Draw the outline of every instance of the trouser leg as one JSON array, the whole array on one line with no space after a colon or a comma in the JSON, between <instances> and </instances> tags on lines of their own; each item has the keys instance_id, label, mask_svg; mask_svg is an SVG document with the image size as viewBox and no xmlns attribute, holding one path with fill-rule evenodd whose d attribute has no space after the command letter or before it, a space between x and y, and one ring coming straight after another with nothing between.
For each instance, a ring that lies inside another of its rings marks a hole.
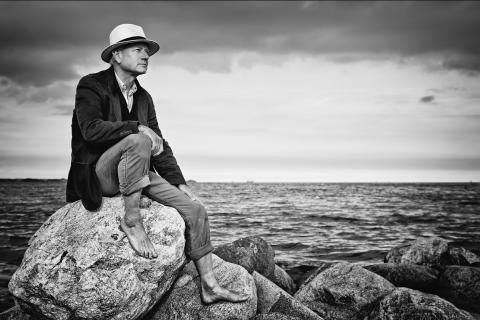
<instances>
[{"instance_id":1,"label":"trouser leg","mask_svg":"<svg viewBox=\"0 0 480 320\"><path fill-rule=\"evenodd\" d=\"M157 174L149 171L150 185L145 188L142 192L154 200L167 206L174 207L179 212L186 224L186 229L185 233L186 243L185 252L187 257L195 261L199 259L208 253L214 250L210 240L210 228L207 214L204 206L197 202L193 201L179 189L174 186Z\"/></svg>"},{"instance_id":2,"label":"trouser leg","mask_svg":"<svg viewBox=\"0 0 480 320\"><path fill-rule=\"evenodd\" d=\"M123 195L128 195L141 190L150 184L148 173L150 164L151 148L151 141L145 134L131 134L126 137L105 151L96 163L96 172L103 194L107 196L113 196L119 192Z\"/></svg>"}]
</instances>

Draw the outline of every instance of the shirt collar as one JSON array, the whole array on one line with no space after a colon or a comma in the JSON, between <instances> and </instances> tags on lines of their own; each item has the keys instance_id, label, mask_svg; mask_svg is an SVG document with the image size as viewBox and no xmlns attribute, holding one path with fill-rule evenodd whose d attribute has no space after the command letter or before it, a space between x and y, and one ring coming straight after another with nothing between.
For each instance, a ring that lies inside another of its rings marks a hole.
<instances>
[{"instance_id":1,"label":"shirt collar","mask_svg":"<svg viewBox=\"0 0 480 320\"><path fill-rule=\"evenodd\" d=\"M117 82L122 92L123 93L127 94L127 87L120 78L115 71L114 71ZM128 91L128 95L132 95L137 91L137 87L135 81L134 81L129 92Z\"/></svg>"}]
</instances>

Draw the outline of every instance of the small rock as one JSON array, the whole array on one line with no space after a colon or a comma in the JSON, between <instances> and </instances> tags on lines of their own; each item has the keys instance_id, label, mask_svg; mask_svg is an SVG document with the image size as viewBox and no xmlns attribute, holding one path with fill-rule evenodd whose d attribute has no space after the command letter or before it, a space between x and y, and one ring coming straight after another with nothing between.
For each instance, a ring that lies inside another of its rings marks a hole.
<instances>
[{"instance_id":1,"label":"small rock","mask_svg":"<svg viewBox=\"0 0 480 320\"><path fill-rule=\"evenodd\" d=\"M406 288L398 288L382 299L369 316L367 320L457 320L473 320L474 318L467 312L459 309L449 302L444 300L437 296Z\"/></svg>"},{"instance_id":2,"label":"small rock","mask_svg":"<svg viewBox=\"0 0 480 320\"><path fill-rule=\"evenodd\" d=\"M136 319L148 311L172 285L177 275L186 263L184 251L185 242L184 235L185 228L184 221L176 210L148 200L142 200L143 206L141 212L146 230L159 256L155 259L146 259L135 253L123 232L119 230L119 221L125 212L122 197L104 198L101 209L96 212L87 211L79 201L66 205L53 214L32 237L22 262L9 283L9 289L22 309L28 313L38 313L53 319Z\"/></svg>"},{"instance_id":3,"label":"small rock","mask_svg":"<svg viewBox=\"0 0 480 320\"><path fill-rule=\"evenodd\" d=\"M338 263L323 268L313 279L302 286L297 292L294 297L319 315L327 319L336 319L340 320L347 319L361 319L368 314L373 307L375 302L395 289L392 284L382 277L359 266L347 263Z\"/></svg>"},{"instance_id":4,"label":"small rock","mask_svg":"<svg viewBox=\"0 0 480 320\"><path fill-rule=\"evenodd\" d=\"M447 266L439 280L439 291L438 295L453 303L457 306L463 309L477 313L480 313L480 268L464 266Z\"/></svg>"},{"instance_id":5,"label":"small rock","mask_svg":"<svg viewBox=\"0 0 480 320\"><path fill-rule=\"evenodd\" d=\"M224 261L215 255L213 255L213 267L215 276L220 285L235 292L248 294L250 297L247 301L238 303L223 302L219 302L207 305L202 304L200 293L200 280L197 271L193 262L187 264L168 295L158 303L155 307L143 320L159 320L172 319L192 320L211 319L222 320L249 319L255 316L257 308L257 299L256 288L253 277L241 266Z\"/></svg>"},{"instance_id":6,"label":"small rock","mask_svg":"<svg viewBox=\"0 0 480 320\"><path fill-rule=\"evenodd\" d=\"M448 252L449 254L450 259L449 260L449 264L454 265L470 266L475 265L480 263L480 257L476 254L464 248L460 247L450 247Z\"/></svg>"},{"instance_id":7,"label":"small rock","mask_svg":"<svg viewBox=\"0 0 480 320\"><path fill-rule=\"evenodd\" d=\"M387 254L384 262L388 263L407 264L411 264L433 266L442 266L448 263L449 259L448 250L448 242L439 238L420 238L410 244L396 247L391 250Z\"/></svg>"},{"instance_id":8,"label":"small rock","mask_svg":"<svg viewBox=\"0 0 480 320\"><path fill-rule=\"evenodd\" d=\"M275 267L272 281L281 288L287 292L287 293L292 294L296 291L296 286L294 282L287 272L283 269L277 265L275 265Z\"/></svg>"},{"instance_id":9,"label":"small rock","mask_svg":"<svg viewBox=\"0 0 480 320\"><path fill-rule=\"evenodd\" d=\"M298 317L301 319L321 320L322 318L309 309L268 279L256 272L253 272L253 278L254 278L257 290L257 313L264 314L275 312L294 317Z\"/></svg>"},{"instance_id":10,"label":"small rock","mask_svg":"<svg viewBox=\"0 0 480 320\"><path fill-rule=\"evenodd\" d=\"M273 277L275 267L274 256L274 250L266 241L259 237L252 236L252 237L241 238L229 244L222 245L215 249L214 253L225 261L240 265L246 269L250 273L256 271L270 279Z\"/></svg>"},{"instance_id":11,"label":"small rock","mask_svg":"<svg viewBox=\"0 0 480 320\"><path fill-rule=\"evenodd\" d=\"M364 268L377 274L383 277L397 287L406 287L426 292L433 292L436 290L439 271L435 269L425 266L405 264L399 264L386 263L382 264L379 264L364 266Z\"/></svg>"}]
</instances>

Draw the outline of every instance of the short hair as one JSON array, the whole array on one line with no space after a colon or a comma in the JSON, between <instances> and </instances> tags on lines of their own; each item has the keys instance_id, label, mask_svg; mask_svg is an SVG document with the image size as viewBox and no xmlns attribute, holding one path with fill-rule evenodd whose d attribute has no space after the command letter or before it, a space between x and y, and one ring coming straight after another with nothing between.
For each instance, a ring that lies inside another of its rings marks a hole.
<instances>
[{"instance_id":1,"label":"short hair","mask_svg":"<svg viewBox=\"0 0 480 320\"><path fill-rule=\"evenodd\" d=\"M120 51L128 48L131 47L135 46L139 44L143 44L147 46L148 49L148 45L146 43L142 42L133 42L135 43L131 43L120 46L116 48L111 52L109 62L110 65L113 65L114 61L115 61L113 57L113 53L116 51Z\"/></svg>"}]
</instances>

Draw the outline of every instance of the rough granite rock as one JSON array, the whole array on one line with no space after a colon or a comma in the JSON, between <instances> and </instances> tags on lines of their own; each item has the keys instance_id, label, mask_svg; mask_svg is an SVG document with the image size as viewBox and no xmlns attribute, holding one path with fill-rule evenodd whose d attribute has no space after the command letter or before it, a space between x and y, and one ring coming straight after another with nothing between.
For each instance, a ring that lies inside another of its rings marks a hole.
<instances>
[{"instance_id":1,"label":"rough granite rock","mask_svg":"<svg viewBox=\"0 0 480 320\"><path fill-rule=\"evenodd\" d=\"M442 266L449 263L449 249L448 242L439 238L420 238L409 244L396 247L390 250L387 254L384 262L388 263L407 264L411 264L433 266Z\"/></svg>"},{"instance_id":2,"label":"rough granite rock","mask_svg":"<svg viewBox=\"0 0 480 320\"><path fill-rule=\"evenodd\" d=\"M398 287L405 287L426 292L434 292L437 287L437 283L439 275L439 271L435 269L426 266L405 264L400 264L385 263L381 264L377 264L362 267L377 274L383 277L389 281L394 285Z\"/></svg>"},{"instance_id":3,"label":"rough granite rock","mask_svg":"<svg viewBox=\"0 0 480 320\"><path fill-rule=\"evenodd\" d=\"M9 289L22 309L30 313L36 312L53 319L135 319L146 313L163 295L172 285L177 275L186 263L184 252L184 221L176 210L145 198L141 202L141 212L146 230L159 255L157 259L142 258L133 251L125 235L119 228L119 222L124 213L123 201L121 197L104 198L101 209L96 212L87 211L79 201L65 206L53 214L32 237L22 263L9 282Z\"/></svg>"},{"instance_id":4,"label":"rough granite rock","mask_svg":"<svg viewBox=\"0 0 480 320\"><path fill-rule=\"evenodd\" d=\"M407 288L398 288L382 299L369 316L367 320L456 320L473 320L474 318L467 312L459 309L449 302L442 299L435 295L425 293Z\"/></svg>"},{"instance_id":5,"label":"rough granite rock","mask_svg":"<svg viewBox=\"0 0 480 320\"><path fill-rule=\"evenodd\" d=\"M302 318L290 316L281 313L275 312L274 313L264 314L260 314L251 319L252 320L303 320Z\"/></svg>"},{"instance_id":6,"label":"rough granite rock","mask_svg":"<svg viewBox=\"0 0 480 320\"><path fill-rule=\"evenodd\" d=\"M239 303L219 302L208 305L204 305L201 300L200 293L200 279L193 262L187 264L171 290L155 307L143 320L159 320L172 319L193 320L210 319L223 320L249 319L256 315L257 305L257 297L256 288L253 277L241 266L224 261L215 255L213 255L214 274L220 285L238 293L247 293L250 297L247 301Z\"/></svg>"},{"instance_id":7,"label":"rough granite rock","mask_svg":"<svg viewBox=\"0 0 480 320\"><path fill-rule=\"evenodd\" d=\"M449 254L449 264L454 265L461 265L468 266L480 264L480 256L464 248L460 247L450 247L448 252Z\"/></svg>"},{"instance_id":8,"label":"rough granite rock","mask_svg":"<svg viewBox=\"0 0 480 320\"><path fill-rule=\"evenodd\" d=\"M275 267L274 254L274 250L266 241L259 237L252 236L239 239L231 243L217 247L214 252L217 256L228 262L240 265L246 269L250 273L256 271L270 279L273 277Z\"/></svg>"},{"instance_id":9,"label":"rough granite rock","mask_svg":"<svg viewBox=\"0 0 480 320\"><path fill-rule=\"evenodd\" d=\"M463 309L477 313L480 313L480 268L464 266L447 266L439 280L439 290L438 295L447 300L453 303L457 306Z\"/></svg>"},{"instance_id":10,"label":"rough granite rock","mask_svg":"<svg viewBox=\"0 0 480 320\"><path fill-rule=\"evenodd\" d=\"M349 319L362 319L369 314L376 301L396 289L391 283L382 277L359 266L347 263L338 263L321 268L321 272L317 273L313 279L305 283L297 292L294 297L315 312L326 319L338 320Z\"/></svg>"},{"instance_id":11,"label":"rough granite rock","mask_svg":"<svg viewBox=\"0 0 480 320\"><path fill-rule=\"evenodd\" d=\"M322 320L322 318L309 309L275 284L263 276L256 272L253 272L253 278L254 278L257 290L257 312L260 314L266 314L275 312L294 317L298 317L305 320Z\"/></svg>"},{"instance_id":12,"label":"rough granite rock","mask_svg":"<svg viewBox=\"0 0 480 320\"><path fill-rule=\"evenodd\" d=\"M275 253L270 245L264 240L262 238L253 236L239 239L227 244L217 247L214 252L219 257L226 261L240 265L246 269L250 273L256 271L268 278L272 278L275 268Z\"/></svg>"},{"instance_id":13,"label":"rough granite rock","mask_svg":"<svg viewBox=\"0 0 480 320\"><path fill-rule=\"evenodd\" d=\"M283 269L277 265L275 265L275 267L272 281L281 288L290 294L293 294L296 290L296 286L293 280L287 272Z\"/></svg>"}]
</instances>

